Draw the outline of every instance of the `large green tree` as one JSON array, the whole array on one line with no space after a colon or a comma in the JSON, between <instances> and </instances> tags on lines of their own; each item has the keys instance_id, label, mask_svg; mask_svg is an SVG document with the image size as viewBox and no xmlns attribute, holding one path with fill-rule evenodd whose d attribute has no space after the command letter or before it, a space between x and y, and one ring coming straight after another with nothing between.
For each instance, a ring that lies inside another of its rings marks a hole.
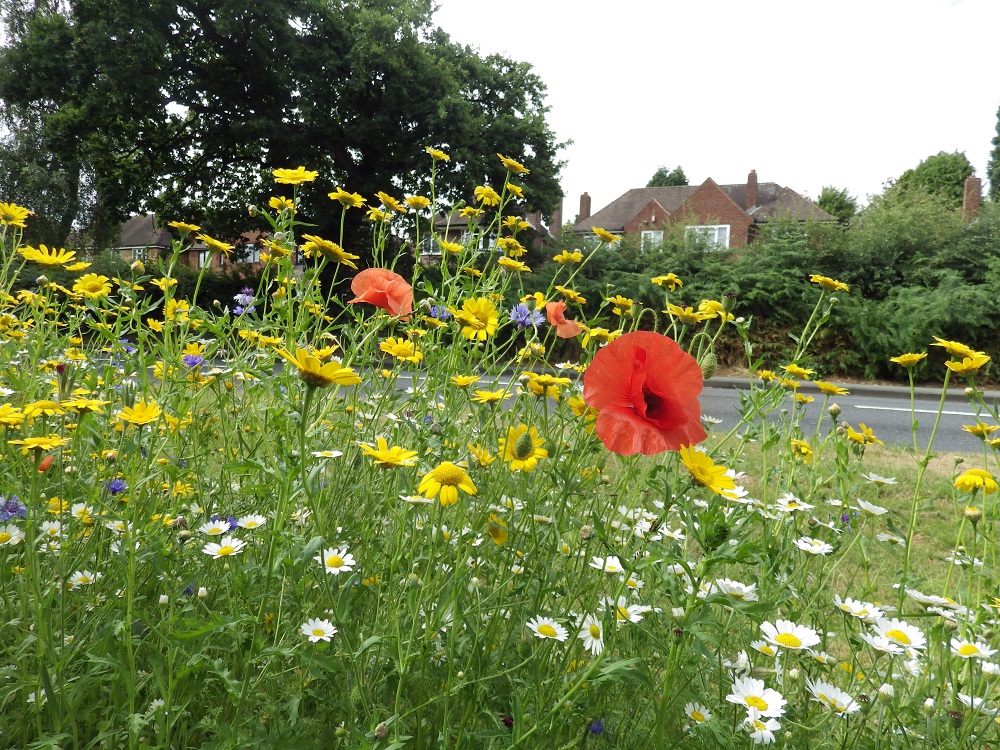
<instances>
[{"instance_id":1,"label":"large green tree","mask_svg":"<svg viewBox=\"0 0 1000 750\"><path fill-rule=\"evenodd\" d=\"M838 189L832 186L823 186L817 205L825 212L835 217L842 223L847 223L857 212L857 199L849 194L847 189Z\"/></svg>"},{"instance_id":2,"label":"large green tree","mask_svg":"<svg viewBox=\"0 0 1000 750\"><path fill-rule=\"evenodd\" d=\"M993 146L987 168L987 177L989 181L989 199L993 202L1000 202L1000 108L998 108L997 115L997 119L996 134L991 142Z\"/></svg>"},{"instance_id":3,"label":"large green tree","mask_svg":"<svg viewBox=\"0 0 1000 750\"><path fill-rule=\"evenodd\" d=\"M72 223L90 222L97 234L138 210L155 210L165 217L198 221L222 237L247 228L246 207L272 190L271 169L303 165L320 173L320 179L302 189L304 216L320 222L319 232L336 216L326 196L337 184L370 198L375 192L426 192L430 160L423 148L428 145L450 152L453 161L439 165L438 193L451 200L470 199L475 184L503 182L505 172L495 153L519 160L532 170L523 179L527 210L552 211L559 197L557 143L546 121L545 86L528 65L495 55L482 57L432 25L432 0L155 0L138 4L128 0L71 0L61 3L8 0L2 5L11 35L0 55L0 98L8 132L6 156L15 159L28 131L38 159L69 175L66 190L79 183L75 201L64 202ZM22 194L7 194L6 200L35 200L22 179ZM65 215L51 224L66 228ZM46 193L44 183L31 189Z\"/></svg>"},{"instance_id":4,"label":"large green tree","mask_svg":"<svg viewBox=\"0 0 1000 750\"><path fill-rule=\"evenodd\" d=\"M682 167L678 166L672 170L668 170L665 166L660 166L653 175L645 187L685 186L689 184L688 179L683 171Z\"/></svg>"},{"instance_id":5,"label":"large green tree","mask_svg":"<svg viewBox=\"0 0 1000 750\"><path fill-rule=\"evenodd\" d=\"M913 189L922 189L939 198L951 207L957 208L962 205L965 181L974 171L964 152L947 153L943 151L921 162L918 166L903 173L896 182L895 188L903 192Z\"/></svg>"}]
</instances>

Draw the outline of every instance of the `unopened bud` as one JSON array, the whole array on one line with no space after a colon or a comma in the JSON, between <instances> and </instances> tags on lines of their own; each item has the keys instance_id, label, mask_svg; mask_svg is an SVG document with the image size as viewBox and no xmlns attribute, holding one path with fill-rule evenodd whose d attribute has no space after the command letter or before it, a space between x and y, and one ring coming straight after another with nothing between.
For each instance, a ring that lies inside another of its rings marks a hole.
<instances>
[{"instance_id":1,"label":"unopened bud","mask_svg":"<svg viewBox=\"0 0 1000 750\"><path fill-rule=\"evenodd\" d=\"M186 541L191 538L193 534L189 529L183 529L178 532L178 539L181 541Z\"/></svg>"},{"instance_id":2,"label":"unopened bud","mask_svg":"<svg viewBox=\"0 0 1000 750\"><path fill-rule=\"evenodd\" d=\"M41 275L36 278L36 284L40 286L44 285L48 282L48 278L44 275Z\"/></svg>"},{"instance_id":3,"label":"unopened bud","mask_svg":"<svg viewBox=\"0 0 1000 750\"><path fill-rule=\"evenodd\" d=\"M248 215L251 217L256 217L259 212L258 208L255 205L251 204L247 206Z\"/></svg>"},{"instance_id":4,"label":"unopened bud","mask_svg":"<svg viewBox=\"0 0 1000 750\"><path fill-rule=\"evenodd\" d=\"M164 607L169 605L169 596L165 594L161 594L159 598L159 605Z\"/></svg>"},{"instance_id":5,"label":"unopened bud","mask_svg":"<svg viewBox=\"0 0 1000 750\"><path fill-rule=\"evenodd\" d=\"M583 525L580 530L580 538L585 541L590 539L593 533L593 527L590 525Z\"/></svg>"},{"instance_id":6,"label":"unopened bud","mask_svg":"<svg viewBox=\"0 0 1000 750\"><path fill-rule=\"evenodd\" d=\"M141 274L145 272L145 267L142 261L138 260L130 264L130 270L134 273Z\"/></svg>"},{"instance_id":7,"label":"unopened bud","mask_svg":"<svg viewBox=\"0 0 1000 750\"><path fill-rule=\"evenodd\" d=\"M883 683L878 690L878 698L884 702L891 703L894 697L894 687L888 683Z\"/></svg>"},{"instance_id":8,"label":"unopened bud","mask_svg":"<svg viewBox=\"0 0 1000 750\"><path fill-rule=\"evenodd\" d=\"M734 308L736 301L736 294L725 294L721 300L722 306L724 311L728 313Z\"/></svg>"},{"instance_id":9,"label":"unopened bud","mask_svg":"<svg viewBox=\"0 0 1000 750\"><path fill-rule=\"evenodd\" d=\"M788 677L793 680L797 680L800 675L800 670L795 667L788 669L787 674Z\"/></svg>"},{"instance_id":10,"label":"unopened bud","mask_svg":"<svg viewBox=\"0 0 1000 750\"><path fill-rule=\"evenodd\" d=\"M701 368L704 380L709 380L715 375L718 369L718 361L716 355L711 350L704 355L699 363L700 368Z\"/></svg>"},{"instance_id":11,"label":"unopened bud","mask_svg":"<svg viewBox=\"0 0 1000 750\"><path fill-rule=\"evenodd\" d=\"M380 722L376 727L374 731L374 735L376 739L380 741L385 739L388 735L388 727L384 722Z\"/></svg>"},{"instance_id":12,"label":"unopened bud","mask_svg":"<svg viewBox=\"0 0 1000 750\"><path fill-rule=\"evenodd\" d=\"M286 241L286 236L284 232L276 232L273 238L273 242L278 243L282 243Z\"/></svg>"},{"instance_id":13,"label":"unopened bud","mask_svg":"<svg viewBox=\"0 0 1000 750\"><path fill-rule=\"evenodd\" d=\"M979 507L971 506L967 506L964 511L964 517L968 520L975 526L982 518L982 512Z\"/></svg>"},{"instance_id":14,"label":"unopened bud","mask_svg":"<svg viewBox=\"0 0 1000 750\"><path fill-rule=\"evenodd\" d=\"M842 412L841 408L838 404L834 403L828 406L827 411L830 416L833 420L836 420Z\"/></svg>"},{"instance_id":15,"label":"unopened bud","mask_svg":"<svg viewBox=\"0 0 1000 750\"><path fill-rule=\"evenodd\" d=\"M973 398L976 394L976 390L971 387L966 387L964 390L964 395L968 398Z\"/></svg>"},{"instance_id":16,"label":"unopened bud","mask_svg":"<svg viewBox=\"0 0 1000 750\"><path fill-rule=\"evenodd\" d=\"M923 708L924 712L930 714L934 712L935 706L935 702L933 698L927 698L923 704Z\"/></svg>"}]
</instances>

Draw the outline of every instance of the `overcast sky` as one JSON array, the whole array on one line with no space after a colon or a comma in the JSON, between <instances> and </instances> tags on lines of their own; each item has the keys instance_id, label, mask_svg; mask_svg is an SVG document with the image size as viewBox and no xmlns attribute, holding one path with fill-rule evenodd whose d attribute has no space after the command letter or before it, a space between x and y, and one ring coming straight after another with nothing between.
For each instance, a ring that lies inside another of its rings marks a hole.
<instances>
[{"instance_id":1,"label":"overcast sky","mask_svg":"<svg viewBox=\"0 0 1000 750\"><path fill-rule=\"evenodd\" d=\"M505 0L501 3L440 0L435 20L456 41L530 63L548 87L549 121L559 141L574 141L562 151L566 219L574 219L582 191L590 192L594 212L630 188L644 186L658 166L682 166L692 185L711 177L719 184L742 183L753 168L761 182L775 182L816 199L824 185L846 188L863 202L883 189L883 183L940 151L964 151L980 177L984 177L1000 105L1000 0L553 0Z\"/></svg>"}]
</instances>

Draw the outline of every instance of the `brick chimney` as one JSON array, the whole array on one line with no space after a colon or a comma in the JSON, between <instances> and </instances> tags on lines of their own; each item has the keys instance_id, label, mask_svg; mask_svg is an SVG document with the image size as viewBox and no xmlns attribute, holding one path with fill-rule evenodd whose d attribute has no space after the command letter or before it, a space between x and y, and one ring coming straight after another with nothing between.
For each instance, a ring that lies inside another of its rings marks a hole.
<instances>
[{"instance_id":1,"label":"brick chimney","mask_svg":"<svg viewBox=\"0 0 1000 750\"><path fill-rule=\"evenodd\" d=\"M549 218L549 232L553 237L560 238L562 234L563 199L560 195L560 197L556 207Z\"/></svg>"},{"instance_id":2,"label":"brick chimney","mask_svg":"<svg viewBox=\"0 0 1000 750\"><path fill-rule=\"evenodd\" d=\"M584 192L580 198L579 217L578 215L577 223L582 222L591 217L591 198L587 192Z\"/></svg>"},{"instance_id":3,"label":"brick chimney","mask_svg":"<svg viewBox=\"0 0 1000 750\"><path fill-rule=\"evenodd\" d=\"M963 206L962 204L963 216L966 222L970 222L977 218L981 207L982 191L982 186L981 179L973 175L966 179L964 185Z\"/></svg>"},{"instance_id":4,"label":"brick chimney","mask_svg":"<svg viewBox=\"0 0 1000 750\"><path fill-rule=\"evenodd\" d=\"M752 169L748 175L745 200L745 210L749 211L757 205L758 189L758 184L756 171Z\"/></svg>"}]
</instances>

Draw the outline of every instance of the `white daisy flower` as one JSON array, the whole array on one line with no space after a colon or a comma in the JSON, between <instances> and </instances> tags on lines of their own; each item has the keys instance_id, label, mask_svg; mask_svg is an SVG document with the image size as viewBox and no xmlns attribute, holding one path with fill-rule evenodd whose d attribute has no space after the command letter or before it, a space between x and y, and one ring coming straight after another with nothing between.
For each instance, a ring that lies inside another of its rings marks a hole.
<instances>
[{"instance_id":1,"label":"white daisy flower","mask_svg":"<svg viewBox=\"0 0 1000 750\"><path fill-rule=\"evenodd\" d=\"M871 483L879 486L886 485L892 485L899 484L895 478L883 477L873 472L865 474L861 474L861 477Z\"/></svg>"},{"instance_id":2,"label":"white daisy flower","mask_svg":"<svg viewBox=\"0 0 1000 750\"><path fill-rule=\"evenodd\" d=\"M827 555L833 551L832 545L817 539L803 536L795 541L795 545L807 553L815 555Z\"/></svg>"},{"instance_id":3,"label":"white daisy flower","mask_svg":"<svg viewBox=\"0 0 1000 750\"><path fill-rule=\"evenodd\" d=\"M763 680L750 677L742 677L736 679L733 684L731 693L726 696L726 700L732 703L743 706L753 711L759 711L761 716L770 717L779 717L784 714L787 701L776 691L770 688L766 688Z\"/></svg>"},{"instance_id":4,"label":"white daisy flower","mask_svg":"<svg viewBox=\"0 0 1000 750\"><path fill-rule=\"evenodd\" d=\"M596 614L588 614L583 620L578 637L583 640L583 647L596 656L602 653L604 646L604 639L603 624Z\"/></svg>"},{"instance_id":5,"label":"white daisy flower","mask_svg":"<svg viewBox=\"0 0 1000 750\"><path fill-rule=\"evenodd\" d=\"M88 570L75 571L68 579L69 587L73 589L80 587L91 585L103 576L101 573L95 573Z\"/></svg>"},{"instance_id":6,"label":"white daisy flower","mask_svg":"<svg viewBox=\"0 0 1000 750\"><path fill-rule=\"evenodd\" d=\"M327 548L323 550L322 554L312 558L322 564L327 573L334 575L338 575L343 572L350 573L356 564L355 560L352 555L348 553L348 547L342 548Z\"/></svg>"},{"instance_id":7,"label":"white daisy flower","mask_svg":"<svg viewBox=\"0 0 1000 750\"><path fill-rule=\"evenodd\" d=\"M329 642L338 631L329 620L313 618L308 620L301 625L301 633L306 636L310 642L324 641Z\"/></svg>"},{"instance_id":8,"label":"white daisy flower","mask_svg":"<svg viewBox=\"0 0 1000 750\"><path fill-rule=\"evenodd\" d=\"M207 535L216 536L223 534L229 531L229 524L227 520L223 519L203 523L199 528L200 532Z\"/></svg>"},{"instance_id":9,"label":"white daisy flower","mask_svg":"<svg viewBox=\"0 0 1000 750\"><path fill-rule=\"evenodd\" d=\"M755 640L750 643L750 647L767 656L775 656L777 652L773 646L762 640Z\"/></svg>"},{"instance_id":10,"label":"white daisy flower","mask_svg":"<svg viewBox=\"0 0 1000 750\"><path fill-rule=\"evenodd\" d=\"M898 546L905 546L906 540L902 537L892 533L884 532L876 535L876 540Z\"/></svg>"},{"instance_id":11,"label":"white daisy flower","mask_svg":"<svg viewBox=\"0 0 1000 750\"><path fill-rule=\"evenodd\" d=\"M872 622L884 616L881 608L871 603L857 601L850 597L843 601L839 595L835 595L834 602L838 608L844 612L867 622Z\"/></svg>"},{"instance_id":12,"label":"white daisy flower","mask_svg":"<svg viewBox=\"0 0 1000 750\"><path fill-rule=\"evenodd\" d=\"M330 459L340 457L344 455L342 451L332 450L322 450L320 451L314 451L310 454L314 457L319 458L325 458Z\"/></svg>"},{"instance_id":13,"label":"white daisy flower","mask_svg":"<svg viewBox=\"0 0 1000 750\"><path fill-rule=\"evenodd\" d=\"M993 649L987 644L981 641L973 641L957 639L952 638L950 642L952 653L964 659L970 659L974 658L983 659L988 658L997 653L997 649Z\"/></svg>"},{"instance_id":14,"label":"white daisy flower","mask_svg":"<svg viewBox=\"0 0 1000 750\"><path fill-rule=\"evenodd\" d=\"M618 557L613 555L606 558L597 557L593 557L590 567L609 573L615 574L623 572L623 568Z\"/></svg>"},{"instance_id":15,"label":"white daisy flower","mask_svg":"<svg viewBox=\"0 0 1000 750\"><path fill-rule=\"evenodd\" d=\"M685 714L696 724L700 724L711 719L712 715L708 709L699 703L690 702L685 705Z\"/></svg>"},{"instance_id":16,"label":"white daisy flower","mask_svg":"<svg viewBox=\"0 0 1000 750\"><path fill-rule=\"evenodd\" d=\"M253 529L264 525L267 520L265 516L257 514L252 514L242 517L238 521L238 526L247 529Z\"/></svg>"},{"instance_id":17,"label":"white daisy flower","mask_svg":"<svg viewBox=\"0 0 1000 750\"><path fill-rule=\"evenodd\" d=\"M775 645L794 650L810 648L820 643L820 638L817 632L807 627L788 621L778 619L773 625L768 622L762 623L760 627L766 640Z\"/></svg>"},{"instance_id":18,"label":"white daisy flower","mask_svg":"<svg viewBox=\"0 0 1000 750\"><path fill-rule=\"evenodd\" d=\"M997 714L997 709L985 707L985 699L980 697L970 696L963 693L957 693L956 696L960 702L984 716L993 716Z\"/></svg>"},{"instance_id":19,"label":"white daisy flower","mask_svg":"<svg viewBox=\"0 0 1000 750\"><path fill-rule=\"evenodd\" d=\"M94 513L92 508L85 503L76 503L71 506L71 515L79 521L84 522L91 520Z\"/></svg>"},{"instance_id":20,"label":"white daisy flower","mask_svg":"<svg viewBox=\"0 0 1000 750\"><path fill-rule=\"evenodd\" d=\"M867 502L861 499L857 499L857 506L863 513L870 516L877 517L888 513L887 509L883 507Z\"/></svg>"},{"instance_id":21,"label":"white daisy flower","mask_svg":"<svg viewBox=\"0 0 1000 750\"><path fill-rule=\"evenodd\" d=\"M568 630L551 618L539 616L527 622L527 627L533 631L536 637L544 639L554 639L560 641L565 641L568 637Z\"/></svg>"},{"instance_id":22,"label":"white daisy flower","mask_svg":"<svg viewBox=\"0 0 1000 750\"><path fill-rule=\"evenodd\" d=\"M747 716L743 721L742 725L756 744L763 744L767 745L773 743L775 740L774 732L780 730L781 726L779 722L774 718L766 718L757 708L750 708Z\"/></svg>"},{"instance_id":23,"label":"white daisy flower","mask_svg":"<svg viewBox=\"0 0 1000 750\"><path fill-rule=\"evenodd\" d=\"M57 538L62 536L62 526L60 521L45 521L40 524L40 536L44 537Z\"/></svg>"},{"instance_id":24,"label":"white daisy flower","mask_svg":"<svg viewBox=\"0 0 1000 750\"><path fill-rule=\"evenodd\" d=\"M923 650L926 646L926 638L920 630L902 620L895 618L891 619L881 618L874 623L873 628L876 634L884 637L907 649Z\"/></svg>"},{"instance_id":25,"label":"white daisy flower","mask_svg":"<svg viewBox=\"0 0 1000 750\"><path fill-rule=\"evenodd\" d=\"M835 686L820 680L814 681L807 679L807 686L814 696L814 700L824 705L832 711L843 716L856 712L861 709L861 705L848 694Z\"/></svg>"},{"instance_id":26,"label":"white daisy flower","mask_svg":"<svg viewBox=\"0 0 1000 750\"><path fill-rule=\"evenodd\" d=\"M246 545L248 543L233 536L226 536L221 539L219 543L209 543L204 546L202 550L204 554L210 555L215 559L239 554Z\"/></svg>"},{"instance_id":27,"label":"white daisy flower","mask_svg":"<svg viewBox=\"0 0 1000 750\"><path fill-rule=\"evenodd\" d=\"M617 622L627 621L633 623L640 622L645 614L653 610L651 607L638 604L629 604L625 596L621 596L616 600L606 597L602 603L614 610Z\"/></svg>"},{"instance_id":28,"label":"white daisy flower","mask_svg":"<svg viewBox=\"0 0 1000 750\"><path fill-rule=\"evenodd\" d=\"M904 649L899 643L885 636L862 633L858 636L875 649L881 652L893 655L897 655L903 653Z\"/></svg>"},{"instance_id":29,"label":"white daisy flower","mask_svg":"<svg viewBox=\"0 0 1000 750\"><path fill-rule=\"evenodd\" d=\"M791 493L788 493L778 498L774 507L778 512L789 513L813 509L815 506L802 501Z\"/></svg>"},{"instance_id":30,"label":"white daisy flower","mask_svg":"<svg viewBox=\"0 0 1000 750\"><path fill-rule=\"evenodd\" d=\"M23 541L24 536L20 529L12 524L0 526L0 546L13 546Z\"/></svg>"},{"instance_id":31,"label":"white daisy flower","mask_svg":"<svg viewBox=\"0 0 1000 750\"><path fill-rule=\"evenodd\" d=\"M928 595L914 589L905 589L906 595L918 603L926 607L936 606L937 607L946 607L952 609L958 609L962 606L952 599L946 597L934 595Z\"/></svg>"},{"instance_id":32,"label":"white daisy flower","mask_svg":"<svg viewBox=\"0 0 1000 750\"><path fill-rule=\"evenodd\" d=\"M747 585L727 578L722 579L717 579L715 583L719 591L735 599L748 602L757 601L756 588L756 584L751 584Z\"/></svg>"}]
</instances>

